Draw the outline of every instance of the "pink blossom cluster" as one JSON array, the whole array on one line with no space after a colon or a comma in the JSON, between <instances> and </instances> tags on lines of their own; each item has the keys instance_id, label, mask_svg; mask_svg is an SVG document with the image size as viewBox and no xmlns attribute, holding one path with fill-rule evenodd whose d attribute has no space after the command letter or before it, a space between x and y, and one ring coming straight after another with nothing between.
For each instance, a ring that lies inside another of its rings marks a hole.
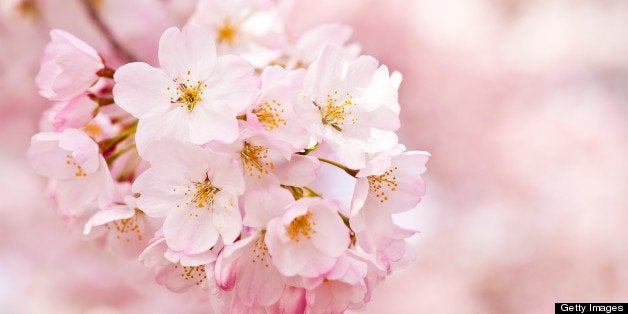
<instances>
[{"instance_id":1,"label":"pink blossom cluster","mask_svg":"<svg viewBox=\"0 0 628 314\"><path fill-rule=\"evenodd\" d=\"M201 1L185 27L165 29L158 44L159 68L143 62L130 62L115 69L109 66L93 47L65 31L53 30L36 80L42 96L56 102L44 115L40 127L43 131L33 136L28 154L35 171L49 179L49 192L58 214L93 240L116 253L139 260L155 271L156 281L174 292L193 290L208 297L217 312L339 313L363 307L370 299L374 287L394 270L413 259L413 253L405 240L416 232L396 225L392 215L414 209L426 192L422 176L429 153L408 150L397 140L400 107L397 92L402 77L368 55L360 55L358 46L347 43L352 31L346 26L334 24L319 26L298 37L287 34L275 3L266 1ZM349 203L325 196L341 188L332 184L315 184L329 174L329 169L340 168L355 184Z\"/></svg>"}]
</instances>

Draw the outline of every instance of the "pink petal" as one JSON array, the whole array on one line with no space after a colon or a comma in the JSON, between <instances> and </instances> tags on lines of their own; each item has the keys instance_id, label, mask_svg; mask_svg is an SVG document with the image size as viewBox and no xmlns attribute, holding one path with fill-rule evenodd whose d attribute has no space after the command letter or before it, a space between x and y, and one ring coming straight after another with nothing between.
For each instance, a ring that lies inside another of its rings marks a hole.
<instances>
[{"instance_id":1,"label":"pink petal","mask_svg":"<svg viewBox=\"0 0 628 314\"><path fill-rule=\"evenodd\" d=\"M170 93L167 88L173 84L172 80L160 69L155 68L143 62L135 62L124 65L117 70L114 76L115 84L113 89L113 93L116 104L136 117L141 119L152 113L162 113L168 110L171 106L170 97Z\"/></svg>"},{"instance_id":2,"label":"pink petal","mask_svg":"<svg viewBox=\"0 0 628 314\"><path fill-rule=\"evenodd\" d=\"M159 44L159 60L161 68L167 73L173 76L181 78L186 76L188 70L193 74L194 81L205 79L211 71L217 58L215 45L211 34L201 28L194 25L189 25L180 30L175 27L169 28L162 34Z\"/></svg>"},{"instance_id":3,"label":"pink petal","mask_svg":"<svg viewBox=\"0 0 628 314\"><path fill-rule=\"evenodd\" d=\"M268 188L255 190L249 193L248 194L245 200L244 207L245 214L243 223L247 226L254 227L260 229L265 229L268 222L273 218L281 216L285 210L286 206L294 201L292 194L288 190L275 186L269 186Z\"/></svg>"},{"instance_id":4,"label":"pink petal","mask_svg":"<svg viewBox=\"0 0 628 314\"><path fill-rule=\"evenodd\" d=\"M196 208L192 205L186 207L182 206L170 212L164 221L163 230L164 236L170 249L190 255L205 252L215 245L219 237L219 233L214 226L211 211L204 208Z\"/></svg>"},{"instance_id":5,"label":"pink petal","mask_svg":"<svg viewBox=\"0 0 628 314\"><path fill-rule=\"evenodd\" d=\"M237 204L237 197L229 192L222 191L215 195L214 204L212 210L212 216L213 224L222 237L224 244L227 245L231 244L240 234L242 227L242 219Z\"/></svg>"}]
</instances>

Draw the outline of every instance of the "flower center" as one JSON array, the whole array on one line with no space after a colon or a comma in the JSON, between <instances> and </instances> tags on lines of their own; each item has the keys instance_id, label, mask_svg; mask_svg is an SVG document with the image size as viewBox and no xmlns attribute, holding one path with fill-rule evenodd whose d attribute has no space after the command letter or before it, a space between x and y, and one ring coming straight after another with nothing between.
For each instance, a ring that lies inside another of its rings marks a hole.
<instances>
[{"instance_id":1,"label":"flower center","mask_svg":"<svg viewBox=\"0 0 628 314\"><path fill-rule=\"evenodd\" d=\"M271 102L267 101L260 104L254 109L253 109L252 113L256 115L260 123L266 130L271 131L277 129L281 125L286 126L286 120L280 117L284 113L284 109L282 108L282 104L273 99Z\"/></svg>"},{"instance_id":2,"label":"flower center","mask_svg":"<svg viewBox=\"0 0 628 314\"><path fill-rule=\"evenodd\" d=\"M290 239L298 243L300 240L301 236L305 236L307 239L311 239L311 234L317 233L314 227L317 223L311 220L311 218L313 215L310 211L304 215L299 216L294 219L290 224L290 225L286 227L286 231Z\"/></svg>"},{"instance_id":3,"label":"flower center","mask_svg":"<svg viewBox=\"0 0 628 314\"><path fill-rule=\"evenodd\" d=\"M179 104L179 106L186 109L191 112L195 107L202 99L203 90L208 85L198 80L194 84L190 79L191 71L188 70L187 73L188 78L184 82L176 78L172 80L177 84L176 87L175 95L170 98L171 103L175 104ZM167 87L167 90L170 90L170 87Z\"/></svg>"},{"instance_id":4,"label":"flower center","mask_svg":"<svg viewBox=\"0 0 628 314\"><path fill-rule=\"evenodd\" d=\"M253 254L252 263L262 263L265 267L269 267L269 259L270 255L268 251L268 248L264 240L264 235L265 231L262 231L262 235L257 239L253 245Z\"/></svg>"},{"instance_id":5,"label":"flower center","mask_svg":"<svg viewBox=\"0 0 628 314\"><path fill-rule=\"evenodd\" d=\"M327 94L326 100L324 105L320 105L314 102L314 105L318 107L321 115L321 120L323 124L330 125L339 132L342 131L342 126L346 124L353 124L357 122L357 117L352 117L353 113L350 108L357 106L352 100L352 96L347 92L343 100L338 95L338 91L334 91L333 94Z\"/></svg>"},{"instance_id":6,"label":"flower center","mask_svg":"<svg viewBox=\"0 0 628 314\"><path fill-rule=\"evenodd\" d=\"M66 156L66 165L76 167L75 174L76 177L83 177L87 176L87 175L80 164L78 164L71 153L68 153Z\"/></svg>"},{"instance_id":7,"label":"flower center","mask_svg":"<svg viewBox=\"0 0 628 314\"><path fill-rule=\"evenodd\" d=\"M388 170L381 175L377 176L373 175L368 177L369 187L369 192L373 195L382 203L388 200L388 191L393 192L398 188L397 178L393 174L394 171L397 170L397 166Z\"/></svg>"},{"instance_id":8,"label":"flower center","mask_svg":"<svg viewBox=\"0 0 628 314\"><path fill-rule=\"evenodd\" d=\"M180 268L180 277L187 281L196 281L195 284L196 286L200 286L207 278L204 265L196 266L188 266L174 265L175 270Z\"/></svg>"},{"instance_id":9,"label":"flower center","mask_svg":"<svg viewBox=\"0 0 628 314\"><path fill-rule=\"evenodd\" d=\"M214 197L220 190L219 188L215 187L209 179L205 179L204 181L198 182L193 182L187 186L187 191L183 194L186 196L191 196L191 199L185 204L188 205L193 204L197 208L204 208L211 209L214 201ZM195 215L198 216L198 214Z\"/></svg>"},{"instance_id":10,"label":"flower center","mask_svg":"<svg viewBox=\"0 0 628 314\"><path fill-rule=\"evenodd\" d=\"M117 220L106 224L106 228L110 230L112 229L119 233L116 237L116 239L122 239L123 236L126 242L130 242L132 238L136 237L138 241L142 240L141 220L143 213L136 209L135 211L135 215L127 219Z\"/></svg>"},{"instance_id":11,"label":"flower center","mask_svg":"<svg viewBox=\"0 0 628 314\"><path fill-rule=\"evenodd\" d=\"M217 28L217 39L219 43L226 43L232 46L236 43L238 33L238 29L236 24L231 23L230 18L226 17L222 25Z\"/></svg>"},{"instance_id":12,"label":"flower center","mask_svg":"<svg viewBox=\"0 0 628 314\"><path fill-rule=\"evenodd\" d=\"M249 173L249 176L253 176L254 170L258 172L257 177L259 179L261 178L261 174L269 174L268 169L273 170L274 168L274 163L270 160L268 150L262 146L258 146L252 145L248 142L244 142L244 146L240 154L246 171Z\"/></svg>"}]
</instances>

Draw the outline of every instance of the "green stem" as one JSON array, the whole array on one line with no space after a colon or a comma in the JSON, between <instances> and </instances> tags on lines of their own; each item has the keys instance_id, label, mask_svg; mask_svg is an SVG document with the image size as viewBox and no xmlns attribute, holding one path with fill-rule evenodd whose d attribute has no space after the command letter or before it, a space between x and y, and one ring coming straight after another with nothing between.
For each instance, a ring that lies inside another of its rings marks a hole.
<instances>
[{"instance_id":1,"label":"green stem","mask_svg":"<svg viewBox=\"0 0 628 314\"><path fill-rule=\"evenodd\" d=\"M321 197L324 196L320 193L318 193L310 188L306 186L302 188L307 192L306 196L311 197Z\"/></svg>"},{"instance_id":2,"label":"green stem","mask_svg":"<svg viewBox=\"0 0 628 314\"><path fill-rule=\"evenodd\" d=\"M316 143L315 145L311 147L306 149L302 152L298 153L301 155L307 155L311 152L316 150L319 144L320 143Z\"/></svg>"},{"instance_id":3,"label":"green stem","mask_svg":"<svg viewBox=\"0 0 628 314\"><path fill-rule=\"evenodd\" d=\"M298 200L304 197L303 189L302 189L298 187L285 185L282 185L280 186L286 189L292 193L295 200Z\"/></svg>"},{"instance_id":4,"label":"green stem","mask_svg":"<svg viewBox=\"0 0 628 314\"><path fill-rule=\"evenodd\" d=\"M105 152L112 148L116 145L130 136L135 134L137 127L137 121L136 121L126 127L129 129L127 129L121 133L111 138L105 140L100 144L101 146L102 151Z\"/></svg>"},{"instance_id":5,"label":"green stem","mask_svg":"<svg viewBox=\"0 0 628 314\"><path fill-rule=\"evenodd\" d=\"M131 150L136 148L136 147L135 143L117 151L111 155L107 157L106 158L107 163L109 164L116 160L119 157L125 153Z\"/></svg>"},{"instance_id":6,"label":"green stem","mask_svg":"<svg viewBox=\"0 0 628 314\"><path fill-rule=\"evenodd\" d=\"M354 177L356 177L358 170L351 169L343 165L333 161L323 158L318 157L319 161L324 162L337 167L343 170L348 174Z\"/></svg>"}]
</instances>

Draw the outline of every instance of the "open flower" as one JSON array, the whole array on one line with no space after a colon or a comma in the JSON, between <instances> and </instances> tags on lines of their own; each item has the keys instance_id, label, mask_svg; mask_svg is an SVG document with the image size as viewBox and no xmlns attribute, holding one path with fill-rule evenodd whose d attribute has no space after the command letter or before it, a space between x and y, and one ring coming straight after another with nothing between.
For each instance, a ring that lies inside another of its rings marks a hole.
<instances>
[{"instance_id":1,"label":"open flower","mask_svg":"<svg viewBox=\"0 0 628 314\"><path fill-rule=\"evenodd\" d=\"M321 49L326 43L333 43L343 47L346 54L354 59L358 56L360 49L359 45L355 44L345 46L354 31L350 27L345 25L333 23L334 24L326 24L315 27L307 31L298 37L294 45L288 48L288 59L285 66L290 69L302 67L306 68L312 62L316 60Z\"/></svg>"},{"instance_id":2,"label":"open flower","mask_svg":"<svg viewBox=\"0 0 628 314\"><path fill-rule=\"evenodd\" d=\"M421 176L426 170L425 165L430 156L428 152L414 151L405 152L393 157L387 156L387 152L383 152L374 158L375 159L383 155L382 159L386 159L390 160L390 166L381 171L381 167L376 167L366 168L358 173L352 203L352 215L356 215L359 210L363 207L373 206L394 213L398 213L410 210L417 205L425 194L425 183ZM398 151L393 151L393 153L398 153Z\"/></svg>"},{"instance_id":3,"label":"open flower","mask_svg":"<svg viewBox=\"0 0 628 314\"><path fill-rule=\"evenodd\" d=\"M240 138L232 144L226 144L215 142L206 145L217 151L222 152L231 156L235 163L239 165L247 190L270 185L277 185L281 184L293 186L304 186L312 182L316 177L316 172L321 164L315 157L295 154L292 146L267 134L254 132L250 129L246 129L241 132Z\"/></svg>"},{"instance_id":4,"label":"open flower","mask_svg":"<svg viewBox=\"0 0 628 314\"><path fill-rule=\"evenodd\" d=\"M336 260L347 248L350 242L349 231L338 214L338 208L334 203L320 198L303 198L288 206L284 214L280 217L272 219L268 224L266 235L266 243L274 265L285 276L299 275L309 277L315 277L327 271L335 264Z\"/></svg>"},{"instance_id":5,"label":"open flower","mask_svg":"<svg viewBox=\"0 0 628 314\"><path fill-rule=\"evenodd\" d=\"M40 61L41 67L36 79L40 94L48 99L61 101L70 99L82 93L95 83L99 77L97 72L103 69L104 65L103 61L94 48L67 32L56 29L49 32L52 40L45 48L44 55Z\"/></svg>"},{"instance_id":6,"label":"open flower","mask_svg":"<svg viewBox=\"0 0 628 314\"><path fill-rule=\"evenodd\" d=\"M282 215L287 205L294 202L293 196L285 189L275 186L271 186L265 189L257 189L248 194L244 203L245 217L243 223L251 228L251 235L225 247L216 262L215 273L216 282L221 289L218 291L220 297L232 301L224 305L233 310L239 303L247 307L266 307L276 303L284 292L285 284L282 276L273 264L272 259L265 242L266 228L269 221ZM231 296L225 294L236 294Z\"/></svg>"},{"instance_id":7,"label":"open flower","mask_svg":"<svg viewBox=\"0 0 628 314\"><path fill-rule=\"evenodd\" d=\"M100 210L92 215L85 225L83 233L86 235L92 232L92 229L100 229L105 244L113 251L129 258L137 258L141 252L145 249L154 232L153 227L144 213L137 208L136 203L136 198L130 195L125 195L121 204L115 204L104 210ZM130 192L130 185L126 184L119 184L118 190L125 190Z\"/></svg>"},{"instance_id":8,"label":"open flower","mask_svg":"<svg viewBox=\"0 0 628 314\"><path fill-rule=\"evenodd\" d=\"M255 98L259 91L259 80L255 77L253 67L241 58L231 55L217 57L215 46L210 35L200 28L190 25L181 31L176 28L168 28L161 37L159 47L159 60L161 68L155 68L143 62L129 63L119 68L114 75L115 85L113 91L116 103L139 119L136 140L138 150L142 155L150 142L163 137L169 137L198 144L204 144L212 140L232 142L238 137L238 126L236 115L245 109Z\"/></svg>"},{"instance_id":9,"label":"open flower","mask_svg":"<svg viewBox=\"0 0 628 314\"><path fill-rule=\"evenodd\" d=\"M216 40L219 54L237 54L258 68L262 68L281 55L281 50L285 45L285 34L276 5L271 0L253 0L233 1L211 0L201 0L195 12L191 18L189 23L198 25L211 32Z\"/></svg>"},{"instance_id":10,"label":"open flower","mask_svg":"<svg viewBox=\"0 0 628 314\"><path fill-rule=\"evenodd\" d=\"M107 165L104 159L99 153L97 144L85 133L76 129L69 128L60 133L48 132L38 133L32 137L28 155L31 160L31 166L39 174L54 180L56 204L61 214L69 218L77 217L83 213L87 205L96 202L98 207L105 208L109 205L113 197L114 188L112 179Z\"/></svg>"},{"instance_id":11,"label":"open flower","mask_svg":"<svg viewBox=\"0 0 628 314\"><path fill-rule=\"evenodd\" d=\"M304 280L307 291L306 296L309 309L314 313L342 313L349 308L359 308L364 304L368 289L365 280L367 273L367 264L359 260L353 258L348 254L340 257L332 268L328 271L315 278L307 278Z\"/></svg>"},{"instance_id":12,"label":"open flower","mask_svg":"<svg viewBox=\"0 0 628 314\"><path fill-rule=\"evenodd\" d=\"M213 274L213 265L217 255L212 251L201 254L202 258L196 258L195 263L191 265L182 260L179 262L170 262L165 256L169 250L167 246L164 238L158 238L145 249L139 256L139 260L143 262L146 267L154 268L155 272L155 280L161 285L174 292L182 293L194 288L199 292L206 291L213 286L211 274Z\"/></svg>"},{"instance_id":13,"label":"open flower","mask_svg":"<svg viewBox=\"0 0 628 314\"><path fill-rule=\"evenodd\" d=\"M133 192L141 194L136 205L150 217L165 217L163 232L168 247L175 253L185 256L193 255L205 252L215 245L221 237L225 244L231 244L238 236L242 227L241 218L237 203L237 195L243 192L243 186L240 175L227 157L192 144L169 139L163 139L152 144L146 153L151 163L151 168L140 175L133 184Z\"/></svg>"},{"instance_id":14,"label":"open flower","mask_svg":"<svg viewBox=\"0 0 628 314\"><path fill-rule=\"evenodd\" d=\"M318 59L311 64L306 75L303 91L295 108L298 115L309 129L328 149L327 157L356 170L365 165L367 153L373 153L381 149L380 147L389 148L398 143L394 131L399 128L399 110L397 100L397 78L389 76L386 66L379 66L378 61L369 56L361 56L354 61L349 60L343 55L341 47L333 44L326 44L322 49ZM388 133L392 136L380 136L375 131ZM382 140L386 143L378 143Z\"/></svg>"},{"instance_id":15,"label":"open flower","mask_svg":"<svg viewBox=\"0 0 628 314\"><path fill-rule=\"evenodd\" d=\"M305 72L303 69L298 70L288 71L279 66L272 66L264 69L261 75L261 93L258 99L246 111L247 125L255 131L269 134L275 138L290 144L295 152L306 148L310 142L310 134L296 115L293 102L295 96L302 89Z\"/></svg>"},{"instance_id":16,"label":"open flower","mask_svg":"<svg viewBox=\"0 0 628 314\"><path fill-rule=\"evenodd\" d=\"M389 166L381 173L381 166L368 167L359 172L353 196L350 222L352 228L356 234L356 243L366 252L375 254L376 259L386 267L390 268L392 263L398 262L408 254L407 245L404 240L416 232L396 226L391 215L412 209L421 201L421 197L425 195L425 184L421 176L425 170L425 165L430 155L425 152L412 151L399 154L398 150L393 150L374 156L373 160L383 159L389 161ZM369 164L384 164L381 160ZM389 153L398 155L390 157Z\"/></svg>"}]
</instances>

